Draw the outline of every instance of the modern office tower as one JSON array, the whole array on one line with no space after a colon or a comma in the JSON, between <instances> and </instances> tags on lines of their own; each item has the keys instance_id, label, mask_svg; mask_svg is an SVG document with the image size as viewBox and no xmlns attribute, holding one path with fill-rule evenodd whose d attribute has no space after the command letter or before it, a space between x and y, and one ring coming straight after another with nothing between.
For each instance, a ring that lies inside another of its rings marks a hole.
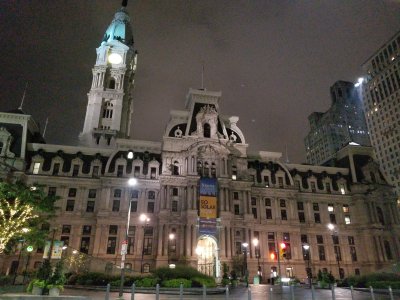
<instances>
[{"instance_id":1,"label":"modern office tower","mask_svg":"<svg viewBox=\"0 0 400 300\"><path fill-rule=\"evenodd\" d=\"M368 132L365 121L362 105L359 94L355 88L353 83L344 81L338 81L330 88L331 100L331 106L325 113L319 112L314 112L308 117L310 125L310 131L305 139L307 163L317 165L325 164L333 158L336 152L349 143L353 143L368 147L370 144Z\"/></svg>"},{"instance_id":2,"label":"modern office tower","mask_svg":"<svg viewBox=\"0 0 400 300\"><path fill-rule=\"evenodd\" d=\"M363 68L367 74L360 86L362 90L365 113L368 128L371 138L371 142L383 172L390 184L394 185L398 196L400 193L400 30L388 41L381 47L363 64Z\"/></svg>"}]
</instances>

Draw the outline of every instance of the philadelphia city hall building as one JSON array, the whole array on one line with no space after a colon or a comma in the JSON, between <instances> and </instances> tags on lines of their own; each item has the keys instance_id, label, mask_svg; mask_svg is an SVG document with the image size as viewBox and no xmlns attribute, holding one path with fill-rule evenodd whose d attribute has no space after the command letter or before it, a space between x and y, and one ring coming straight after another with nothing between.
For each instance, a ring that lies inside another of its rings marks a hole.
<instances>
[{"instance_id":1,"label":"philadelphia city hall building","mask_svg":"<svg viewBox=\"0 0 400 300\"><path fill-rule=\"evenodd\" d=\"M88 95L88 101L83 129L79 136L80 146L46 144L41 137L38 127L31 117L20 110L0 113L1 166L9 166L8 170L2 169L2 176L23 177L28 184L44 184L48 193L59 196L57 215L51 222L50 228L55 240L61 241L70 248L107 263L121 266L121 249L125 256L124 267L135 272L150 272L158 267L173 264L185 263L217 278L222 277L222 264L226 263L231 269L234 262L245 257L250 278L261 271L264 282L279 271L284 276L305 279L309 267L314 275L319 269L331 272L337 278L366 273L390 266L400 258L400 217L395 196L379 170L371 148L350 144L337 152L334 167L284 163L280 153L264 151L249 156L245 135L239 127L239 117L222 115L220 111L221 93L199 89L189 89L186 99L182 99L182 110L172 110L161 142L134 140L129 137L134 104L134 85L138 55L135 49L129 15L124 1L122 8L117 11L96 52L96 60L92 70L93 79ZM0 273L11 272L16 266L17 254L1 258ZM43 258L43 249L35 249L28 267L33 270ZM285 244L285 250L280 250L281 242Z\"/></svg>"}]
</instances>

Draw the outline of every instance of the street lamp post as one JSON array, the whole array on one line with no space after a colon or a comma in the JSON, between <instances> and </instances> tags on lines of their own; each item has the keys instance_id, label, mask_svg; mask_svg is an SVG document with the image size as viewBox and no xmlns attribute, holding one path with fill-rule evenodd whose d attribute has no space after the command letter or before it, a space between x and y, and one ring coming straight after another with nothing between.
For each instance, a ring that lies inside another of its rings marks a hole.
<instances>
[{"instance_id":1,"label":"street lamp post","mask_svg":"<svg viewBox=\"0 0 400 300\"><path fill-rule=\"evenodd\" d=\"M145 214L141 214L140 216L140 220L141 222L145 222L144 226L142 226L143 230L143 235L145 235L145 231L150 221L150 217L149 219ZM143 237L142 251L141 256L141 273L143 273L143 269L144 253L144 249L145 238Z\"/></svg>"},{"instance_id":2,"label":"street lamp post","mask_svg":"<svg viewBox=\"0 0 400 300\"><path fill-rule=\"evenodd\" d=\"M21 244L20 251L19 251L17 267L15 271L15 274L13 280L13 285L15 285L16 280L18 273L18 271L20 264L21 255L24 248L25 243L25 239L23 238L20 240ZM23 233L26 234L30 230L27 228L22 228Z\"/></svg>"},{"instance_id":3,"label":"street lamp post","mask_svg":"<svg viewBox=\"0 0 400 300\"><path fill-rule=\"evenodd\" d=\"M174 233L170 233L169 235L168 248L168 268L170 265L170 252L171 244L175 237L175 234Z\"/></svg>"},{"instance_id":4,"label":"street lamp post","mask_svg":"<svg viewBox=\"0 0 400 300\"><path fill-rule=\"evenodd\" d=\"M327 225L328 228L331 232L332 240L334 248L335 256L337 262L338 268L338 276L340 280L341 278L340 266L339 253L339 249L336 249L333 239L334 236L337 232L334 225L330 223L330 224Z\"/></svg>"},{"instance_id":5,"label":"street lamp post","mask_svg":"<svg viewBox=\"0 0 400 300\"><path fill-rule=\"evenodd\" d=\"M129 200L129 204L127 218L127 222L125 235L125 239L122 244L121 251L121 270L120 283L119 294L119 298L123 298L123 291L125 275L125 257L127 253L128 239L129 230L130 222L131 204L132 202L130 197ZM128 185L130 186L134 186L138 183L136 178L130 178L128 181Z\"/></svg>"},{"instance_id":6,"label":"street lamp post","mask_svg":"<svg viewBox=\"0 0 400 300\"><path fill-rule=\"evenodd\" d=\"M311 262L310 245L305 243L304 245L303 243L303 248L306 252L307 254L307 276L309 279L309 284L311 289L312 287L312 271L310 266Z\"/></svg>"},{"instance_id":7,"label":"street lamp post","mask_svg":"<svg viewBox=\"0 0 400 300\"><path fill-rule=\"evenodd\" d=\"M244 261L245 273L246 287L248 287L248 274L247 257L247 249L249 244L245 242L246 243L242 243L242 245L244 249Z\"/></svg>"},{"instance_id":8,"label":"street lamp post","mask_svg":"<svg viewBox=\"0 0 400 300\"><path fill-rule=\"evenodd\" d=\"M28 251L27 261L25 267L25 269L22 283L25 284L25 280L26 276L29 263L31 254L32 250L33 252L33 248L32 246L28 246L26 249L27 253Z\"/></svg>"},{"instance_id":9,"label":"street lamp post","mask_svg":"<svg viewBox=\"0 0 400 300\"><path fill-rule=\"evenodd\" d=\"M257 273L259 277L259 281L261 284L262 277L261 273L260 258L260 253L259 242L258 238L254 238L253 240L253 244L255 248L255 253L257 260Z\"/></svg>"}]
</instances>

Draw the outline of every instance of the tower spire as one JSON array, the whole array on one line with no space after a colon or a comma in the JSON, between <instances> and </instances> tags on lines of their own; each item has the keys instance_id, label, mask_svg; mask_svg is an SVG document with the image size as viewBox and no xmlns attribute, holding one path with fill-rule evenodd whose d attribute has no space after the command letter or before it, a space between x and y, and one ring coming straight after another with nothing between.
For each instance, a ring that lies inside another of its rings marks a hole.
<instances>
[{"instance_id":1,"label":"tower spire","mask_svg":"<svg viewBox=\"0 0 400 300\"><path fill-rule=\"evenodd\" d=\"M42 136L43 136L44 139L45 137L46 131L48 123L48 116L46 119L45 125Z\"/></svg>"},{"instance_id":2,"label":"tower spire","mask_svg":"<svg viewBox=\"0 0 400 300\"><path fill-rule=\"evenodd\" d=\"M18 109L21 110L22 110L23 104L24 104L24 100L25 98L28 85L28 82L27 82L25 87L23 95L21 101L20 105Z\"/></svg>"},{"instance_id":3,"label":"tower spire","mask_svg":"<svg viewBox=\"0 0 400 300\"><path fill-rule=\"evenodd\" d=\"M201 81L201 90L204 90L204 72L205 70L204 65L204 61L202 62L202 66Z\"/></svg>"}]
</instances>

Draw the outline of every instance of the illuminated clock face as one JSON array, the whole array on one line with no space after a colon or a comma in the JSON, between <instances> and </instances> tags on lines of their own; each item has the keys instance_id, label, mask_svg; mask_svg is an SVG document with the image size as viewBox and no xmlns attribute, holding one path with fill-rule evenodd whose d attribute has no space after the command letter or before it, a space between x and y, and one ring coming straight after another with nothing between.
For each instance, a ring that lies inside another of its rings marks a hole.
<instances>
[{"instance_id":1,"label":"illuminated clock face","mask_svg":"<svg viewBox=\"0 0 400 300\"><path fill-rule=\"evenodd\" d=\"M111 53L108 57L108 61L112 64L120 64L122 61L122 56L120 54L116 53Z\"/></svg>"}]
</instances>

